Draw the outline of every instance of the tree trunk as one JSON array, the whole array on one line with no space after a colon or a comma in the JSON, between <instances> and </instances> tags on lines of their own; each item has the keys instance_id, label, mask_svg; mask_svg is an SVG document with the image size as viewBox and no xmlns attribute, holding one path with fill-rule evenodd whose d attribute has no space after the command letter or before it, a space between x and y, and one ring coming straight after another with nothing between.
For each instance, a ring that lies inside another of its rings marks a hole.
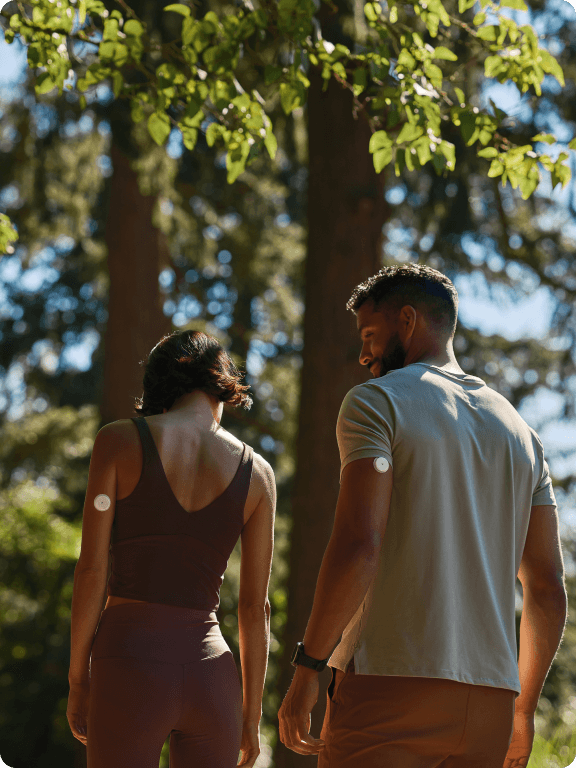
<instances>
[{"instance_id":1,"label":"tree trunk","mask_svg":"<svg viewBox=\"0 0 576 768\"><path fill-rule=\"evenodd\" d=\"M332 79L326 92L322 93L322 80L318 72L311 72L308 106L309 178L308 199L308 247L306 275L303 358L296 471L293 494L293 521L288 574L288 609L279 687L282 701L294 674L290 659L295 643L302 640L311 610L320 565L331 534L339 488L339 457L335 433L336 420L344 395L354 386L367 380L370 374L359 365L360 346L354 315L344 307L355 285L378 271L382 262L381 253L382 227L390 211L383 196L384 174L376 175L368 148L370 129L364 117L352 118L352 95ZM331 677L327 667L320 675L319 699L311 715L311 734L319 738L326 707L326 691ZM274 768L310 768L310 758L287 749L278 738Z\"/></svg>"},{"instance_id":2,"label":"tree trunk","mask_svg":"<svg viewBox=\"0 0 576 768\"><path fill-rule=\"evenodd\" d=\"M139 188L137 174L131 167L129 159L112 143L111 154L114 169L106 231L110 283L108 309L108 317L105 335L105 355L101 404L102 424L133 416L134 397L142 394L143 366L138 365L140 360L144 360L156 342L172 329L171 319L163 314L163 302L158 281L159 272L169 263L169 254L164 234L152 225L152 213L156 197L142 195Z\"/></svg>"}]
</instances>

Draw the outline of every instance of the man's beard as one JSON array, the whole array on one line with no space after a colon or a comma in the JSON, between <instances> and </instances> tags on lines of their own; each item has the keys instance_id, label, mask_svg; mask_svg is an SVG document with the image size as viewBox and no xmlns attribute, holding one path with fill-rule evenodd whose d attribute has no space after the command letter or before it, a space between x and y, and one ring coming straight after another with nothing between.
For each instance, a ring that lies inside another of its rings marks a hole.
<instances>
[{"instance_id":1,"label":"man's beard","mask_svg":"<svg viewBox=\"0 0 576 768\"><path fill-rule=\"evenodd\" d=\"M372 363L371 372L374 377L381 377L385 375L389 372L404 367L407 353L403 348L397 333L390 341L386 351L383 355Z\"/></svg>"}]
</instances>

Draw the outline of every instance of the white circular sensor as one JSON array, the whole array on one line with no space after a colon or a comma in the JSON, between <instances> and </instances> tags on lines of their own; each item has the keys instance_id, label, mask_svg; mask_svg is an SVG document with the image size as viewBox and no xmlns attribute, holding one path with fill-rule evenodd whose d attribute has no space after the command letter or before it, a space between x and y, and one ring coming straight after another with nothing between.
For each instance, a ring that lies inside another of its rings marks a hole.
<instances>
[{"instance_id":1,"label":"white circular sensor","mask_svg":"<svg viewBox=\"0 0 576 768\"><path fill-rule=\"evenodd\" d=\"M111 501L108 495L104 494L100 494L95 497L94 501L94 505L96 509L103 511L107 510L111 505Z\"/></svg>"},{"instance_id":2,"label":"white circular sensor","mask_svg":"<svg viewBox=\"0 0 576 768\"><path fill-rule=\"evenodd\" d=\"M389 468L389 463L386 458L382 457L375 458L373 463L376 470L381 473L385 473Z\"/></svg>"}]
</instances>

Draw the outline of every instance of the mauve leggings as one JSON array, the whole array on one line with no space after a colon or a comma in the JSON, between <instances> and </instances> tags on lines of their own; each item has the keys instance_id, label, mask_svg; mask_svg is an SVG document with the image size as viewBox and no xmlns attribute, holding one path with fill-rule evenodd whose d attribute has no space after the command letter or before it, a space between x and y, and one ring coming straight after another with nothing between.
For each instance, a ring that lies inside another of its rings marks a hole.
<instances>
[{"instance_id":1,"label":"mauve leggings","mask_svg":"<svg viewBox=\"0 0 576 768\"><path fill-rule=\"evenodd\" d=\"M131 603L107 607L103 612L92 646L89 710L87 724L87 768L158 768L163 743L170 736L170 768L234 768L238 763L242 729L242 688L233 655L222 635L215 612L204 611L154 603Z\"/></svg>"}]
</instances>

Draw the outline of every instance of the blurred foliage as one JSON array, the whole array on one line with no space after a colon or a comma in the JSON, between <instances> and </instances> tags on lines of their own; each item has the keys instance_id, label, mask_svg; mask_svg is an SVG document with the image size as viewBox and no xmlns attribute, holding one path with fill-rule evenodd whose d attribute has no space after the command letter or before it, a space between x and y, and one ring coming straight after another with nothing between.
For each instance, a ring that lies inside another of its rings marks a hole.
<instances>
[{"instance_id":1,"label":"blurred foliage","mask_svg":"<svg viewBox=\"0 0 576 768\"><path fill-rule=\"evenodd\" d=\"M497 131L507 114L493 105L493 115L475 105L464 83L470 63L484 64L484 76L516 84L523 94L532 89L541 97L543 80L549 75L565 86L563 69L548 48L540 46L532 25L519 26L500 9L528 10L523 0L502 0L500 6L488 0L481 0L481 11L465 22L461 19L476 0L459 0L457 9L436 0L424 6L417 2L390 3L386 14L378 2L365 3L353 48L323 39L318 17L327 8L319 8L310 0L261 1L258 8L242 2L235 7L213 3L201 18L201 9L178 2L162 9L179 20L169 38L158 36L158 14L152 26L139 11L139 3L111 5L100 0L32 0L27 4L8 2L1 13L7 43L20 39L27 45L27 65L36 72L35 93L41 95L66 89L81 92L80 103L86 107L84 92L93 91L101 82L110 81L116 98L129 99L132 121L142 123L160 147L169 139L173 126L180 131L185 148L194 151L201 130L209 146L224 146L228 183L234 182L264 147L274 160L278 144L268 115L278 97L287 116L306 103L310 66L320 69L326 87L332 76L355 95L355 112L365 112L373 132L369 146L377 173L393 161L397 177L404 167L417 170L431 162L437 174L445 175L456 166L455 146L442 135L442 119L458 127L467 146L481 145L477 155L492 160L488 174L520 188L524 200L534 192L541 178L538 163L551 172L553 185L569 182L568 152L555 159L535 151L537 143L555 143L554 135L539 133L520 145ZM7 219L0 218L0 245L8 243L15 233ZM254 73L254 78L244 79L247 67ZM325 0L333 13L337 8L331 0Z\"/></svg>"},{"instance_id":2,"label":"blurred foliage","mask_svg":"<svg viewBox=\"0 0 576 768\"><path fill-rule=\"evenodd\" d=\"M117 118L110 89L98 84L84 108L74 93L48 94L38 103L30 76L10 102L3 96L0 135L0 206L16 224L20 239L12 254L0 259L0 415L3 439L0 445L0 618L3 630L0 642L0 753L9 766L47 766L71 763L76 745L65 718L68 684L70 604L90 455L98 423L108 282L104 236L111 167L109 152ZM278 98L271 113L279 149L272 163L258 156L231 188L223 150L214 152L200 131L194 153L183 151L178 130L171 133L167 147L148 146L142 137L144 122L130 129L130 140L146 148L133 156L144 192L159 195L154 221L168 236L171 262L159 278L174 328L200 328L216 335L246 370L255 398L250 413L226 410L222 426L253 446L274 466L278 484L275 553L270 585L271 643L261 725L263 766L277 739L277 710L286 691L275 690L286 614L286 562L291 526L290 496L301 367L307 166L305 113L301 108L286 115ZM506 297L529 298L539 286L548 286L556 307L549 336L511 341L498 334L486 336L459 321L454 346L461 366L507 397L538 431L555 418L574 418L575 273L574 266L573 195L563 209L542 190L527 200L486 175L486 163L468 148L456 128L447 129L458 160L450 178L438 177L431 165L388 178L386 194L394 210L385 228L384 264L420 260L452 277L475 274L504 308ZM567 85L562 91L547 76L542 99L527 98L516 122L506 128L518 144L556 124L556 118L573 127L576 117L574 24L534 2L534 21L553 30ZM546 682L538 709L536 753L543 739L567 746L573 730L575 672L574 579L568 580L570 615L565 637ZM224 637L238 660L237 604L240 545L236 545L222 587L219 617ZM560 511L574 506L574 475L555 470L567 453L546 448ZM535 423L540 387L553 391L559 407ZM482 66L466 68L467 93L480 92ZM74 367L76 344L94 350L85 364ZM566 561L576 555L571 537L563 531ZM160 766L168 765L166 744Z\"/></svg>"}]
</instances>

